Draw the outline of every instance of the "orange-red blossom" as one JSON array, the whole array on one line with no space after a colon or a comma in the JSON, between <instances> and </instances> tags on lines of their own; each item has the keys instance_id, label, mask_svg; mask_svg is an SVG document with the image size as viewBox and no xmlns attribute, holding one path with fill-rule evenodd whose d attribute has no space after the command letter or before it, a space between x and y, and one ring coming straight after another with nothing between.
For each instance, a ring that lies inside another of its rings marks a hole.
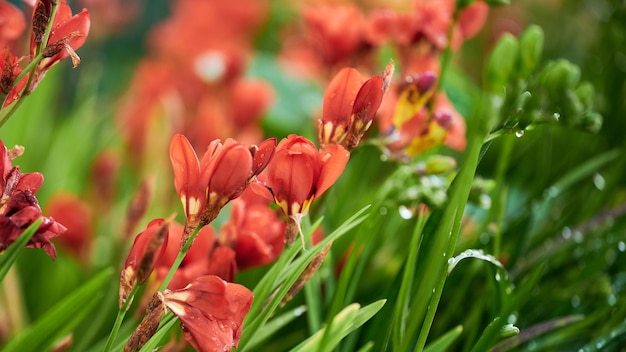
<instances>
[{"instance_id":1,"label":"orange-red blossom","mask_svg":"<svg viewBox=\"0 0 626 352\"><path fill-rule=\"evenodd\" d=\"M203 226L211 222L216 217L223 206L241 194L249 182L265 168L274 154L276 139L272 138L266 140L259 145L249 148L229 138L223 143L219 140L212 141L203 157L199 160L193 148L185 136L178 134L172 138L170 146L170 158L172 163L175 179L175 187L179 195L185 211L186 217L185 233L181 241L181 245L185 243L194 229L198 226Z\"/></svg>"},{"instance_id":2,"label":"orange-red blossom","mask_svg":"<svg viewBox=\"0 0 626 352\"><path fill-rule=\"evenodd\" d=\"M375 115L389 86L394 69L393 62L390 62L381 74L372 77L364 82L356 69L348 67L343 69L332 79L327 88L324 95L322 118L319 123L318 136L322 147L332 144L340 144L350 150L356 147L364 134L370 126Z\"/></svg>"},{"instance_id":3,"label":"orange-red blossom","mask_svg":"<svg viewBox=\"0 0 626 352\"><path fill-rule=\"evenodd\" d=\"M313 200L322 195L339 177L343 171L349 159L349 152L340 145L332 144L320 150L310 141L303 137L292 134L279 143L274 156L268 167L268 180L267 185L274 199L285 215L289 217L289 221L284 240L289 244L293 243L298 232L302 216L306 215Z\"/></svg>"}]
</instances>

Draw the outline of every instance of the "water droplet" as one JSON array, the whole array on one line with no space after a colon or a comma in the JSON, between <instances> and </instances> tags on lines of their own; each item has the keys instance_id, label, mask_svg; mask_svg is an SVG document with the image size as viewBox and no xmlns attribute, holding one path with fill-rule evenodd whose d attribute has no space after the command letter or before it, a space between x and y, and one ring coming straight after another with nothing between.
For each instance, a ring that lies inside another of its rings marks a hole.
<instances>
[{"instance_id":1,"label":"water droplet","mask_svg":"<svg viewBox=\"0 0 626 352\"><path fill-rule=\"evenodd\" d=\"M399 210L399 213L402 218L407 220L412 218L414 214L413 213L410 209L403 205L401 205L398 210Z\"/></svg>"},{"instance_id":2,"label":"water droplet","mask_svg":"<svg viewBox=\"0 0 626 352\"><path fill-rule=\"evenodd\" d=\"M547 198L553 198L557 196L559 192L558 188L554 187L549 187L551 188L547 189L544 196Z\"/></svg>"},{"instance_id":3,"label":"water droplet","mask_svg":"<svg viewBox=\"0 0 626 352\"><path fill-rule=\"evenodd\" d=\"M570 228L568 227L564 227L561 233L561 237L562 235L563 239L568 240L571 238L572 234L572 232Z\"/></svg>"},{"instance_id":4,"label":"water droplet","mask_svg":"<svg viewBox=\"0 0 626 352\"><path fill-rule=\"evenodd\" d=\"M580 304L580 298L576 295L571 298L571 304L573 308L577 308Z\"/></svg>"},{"instance_id":5,"label":"water droplet","mask_svg":"<svg viewBox=\"0 0 626 352\"><path fill-rule=\"evenodd\" d=\"M555 119L555 120L559 121L560 119L560 113L556 112L553 114L553 116Z\"/></svg>"},{"instance_id":6,"label":"water droplet","mask_svg":"<svg viewBox=\"0 0 626 352\"><path fill-rule=\"evenodd\" d=\"M626 243L623 241L619 241L618 244L618 250L621 252L625 252L626 250Z\"/></svg>"},{"instance_id":7,"label":"water droplet","mask_svg":"<svg viewBox=\"0 0 626 352\"><path fill-rule=\"evenodd\" d=\"M607 298L607 302L609 306L614 306L616 304L617 300L616 296L613 294L612 294Z\"/></svg>"},{"instance_id":8,"label":"water droplet","mask_svg":"<svg viewBox=\"0 0 626 352\"><path fill-rule=\"evenodd\" d=\"M495 275L495 280L499 282L501 279L500 273L498 271Z\"/></svg>"},{"instance_id":9,"label":"water droplet","mask_svg":"<svg viewBox=\"0 0 626 352\"><path fill-rule=\"evenodd\" d=\"M484 245L487 245L490 241L490 235L488 233L484 232L480 234L479 239L480 243Z\"/></svg>"},{"instance_id":10,"label":"water droplet","mask_svg":"<svg viewBox=\"0 0 626 352\"><path fill-rule=\"evenodd\" d=\"M525 131L523 130L519 130L515 132L515 136L519 138L522 138L520 137L524 136Z\"/></svg>"},{"instance_id":11,"label":"water droplet","mask_svg":"<svg viewBox=\"0 0 626 352\"><path fill-rule=\"evenodd\" d=\"M528 350L531 351L537 349L537 345L536 341L531 340L528 344L527 347Z\"/></svg>"},{"instance_id":12,"label":"water droplet","mask_svg":"<svg viewBox=\"0 0 626 352\"><path fill-rule=\"evenodd\" d=\"M386 207L382 207L379 209L379 213L382 215L387 215L388 211Z\"/></svg>"},{"instance_id":13,"label":"water droplet","mask_svg":"<svg viewBox=\"0 0 626 352\"><path fill-rule=\"evenodd\" d=\"M517 320L517 317L514 315L512 314L508 316L507 321L510 324L515 324Z\"/></svg>"},{"instance_id":14,"label":"water droplet","mask_svg":"<svg viewBox=\"0 0 626 352\"><path fill-rule=\"evenodd\" d=\"M574 231L573 234L573 238L574 242L578 243L582 243L583 239L583 234L579 231Z\"/></svg>"},{"instance_id":15,"label":"water droplet","mask_svg":"<svg viewBox=\"0 0 626 352\"><path fill-rule=\"evenodd\" d=\"M597 340L596 344L596 348L601 349L603 348L606 343L605 339L601 338L598 340Z\"/></svg>"},{"instance_id":16,"label":"water droplet","mask_svg":"<svg viewBox=\"0 0 626 352\"><path fill-rule=\"evenodd\" d=\"M597 189L601 191L605 188L606 184L606 182L604 178L600 174L596 173L593 177L593 181L594 185Z\"/></svg>"}]
</instances>

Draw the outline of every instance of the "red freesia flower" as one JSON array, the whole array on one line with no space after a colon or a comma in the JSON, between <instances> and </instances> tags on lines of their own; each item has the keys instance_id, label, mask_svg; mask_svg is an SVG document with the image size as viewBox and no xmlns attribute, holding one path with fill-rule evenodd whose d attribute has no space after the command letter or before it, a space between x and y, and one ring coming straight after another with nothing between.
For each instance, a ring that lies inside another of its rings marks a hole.
<instances>
[{"instance_id":1,"label":"red freesia flower","mask_svg":"<svg viewBox=\"0 0 626 352\"><path fill-rule=\"evenodd\" d=\"M307 213L310 205L314 199L322 195L339 177L343 171L349 159L349 153L341 145L333 144L328 146L320 151L312 142L303 137L291 134L278 144L274 157L268 167L268 186L272 193L275 201L290 219L286 233L286 242L292 244L299 229L300 218Z\"/></svg>"},{"instance_id":2,"label":"red freesia flower","mask_svg":"<svg viewBox=\"0 0 626 352\"><path fill-rule=\"evenodd\" d=\"M390 62L380 76L375 76L363 82L359 72L353 68L344 68L331 80L324 94L323 115L319 125L319 139L322 147L332 144L341 144L348 149L355 148L363 135L369 127L382 101L384 95L389 85L394 68L393 63Z\"/></svg>"},{"instance_id":3,"label":"red freesia flower","mask_svg":"<svg viewBox=\"0 0 626 352\"><path fill-rule=\"evenodd\" d=\"M75 67L80 63L80 59L75 51L85 43L90 29L90 15L87 9L83 9L79 14L73 15L65 0L60 0L56 13L48 41L43 44L43 52L44 58L36 67L34 83L32 88L33 90L45 75L46 71L50 69L56 63L70 56ZM33 14L33 28L30 45L31 59L38 55L37 48L43 39L44 33L51 14L52 4L52 0L38 0L34 7Z\"/></svg>"},{"instance_id":4,"label":"red freesia flower","mask_svg":"<svg viewBox=\"0 0 626 352\"><path fill-rule=\"evenodd\" d=\"M71 253L76 258L84 262L88 259L89 251L93 238L93 233L92 229L93 221L93 211L91 205L75 195L68 193L58 193L53 195L46 205L46 209L48 214L64 224L67 228L66 233L58 238L58 244Z\"/></svg>"},{"instance_id":5,"label":"red freesia flower","mask_svg":"<svg viewBox=\"0 0 626 352\"><path fill-rule=\"evenodd\" d=\"M285 227L284 222L280 220L277 213L269 207L268 200L259 196L248 188L241 197L233 201L230 220L223 224L220 230L220 241L234 249L236 256L237 269L242 270L271 263L281 254L284 247L284 239Z\"/></svg>"},{"instance_id":6,"label":"red freesia flower","mask_svg":"<svg viewBox=\"0 0 626 352\"><path fill-rule=\"evenodd\" d=\"M182 135L174 135L170 145L170 158L173 166L175 178L175 186L183 204L187 218L186 231L191 231L198 225L204 226L213 220L227 202L239 196L250 181L266 167L274 152L275 139L271 138L261 143L259 147L248 148L232 139L227 139L223 145L218 139L212 142L209 146L201 161L199 161L196 154L188 140ZM186 234L182 239L186 241Z\"/></svg>"},{"instance_id":7,"label":"red freesia flower","mask_svg":"<svg viewBox=\"0 0 626 352\"><path fill-rule=\"evenodd\" d=\"M175 291L165 291L163 295L165 305L180 319L184 337L197 351L202 352L229 351L238 345L242 330L244 318L251 306L253 299L252 291L241 285L226 282L215 275L200 276L183 289Z\"/></svg>"},{"instance_id":8,"label":"red freesia flower","mask_svg":"<svg viewBox=\"0 0 626 352\"><path fill-rule=\"evenodd\" d=\"M358 49L361 44L361 30L363 18L359 9L355 5L345 5L337 6L323 6L316 8L308 8L304 10L302 15L306 25L312 46L318 54L322 57L325 64L332 66L345 61L349 57Z\"/></svg>"},{"instance_id":9,"label":"red freesia flower","mask_svg":"<svg viewBox=\"0 0 626 352\"><path fill-rule=\"evenodd\" d=\"M0 24L0 47L6 47L8 43L20 37L26 27L26 23L22 11L12 4L4 0L0 0L0 17L2 20Z\"/></svg>"},{"instance_id":10,"label":"red freesia flower","mask_svg":"<svg viewBox=\"0 0 626 352\"><path fill-rule=\"evenodd\" d=\"M39 173L30 173L22 174L19 167L12 167L12 159L20 155L23 149L16 147L9 151L0 140L0 253L10 245L35 221L42 218L41 224L26 246L30 248L42 248L51 258L56 258L56 250L50 240L66 231L64 226L56 222L50 217L43 217L40 207L35 195L43 182L43 176Z\"/></svg>"}]
</instances>

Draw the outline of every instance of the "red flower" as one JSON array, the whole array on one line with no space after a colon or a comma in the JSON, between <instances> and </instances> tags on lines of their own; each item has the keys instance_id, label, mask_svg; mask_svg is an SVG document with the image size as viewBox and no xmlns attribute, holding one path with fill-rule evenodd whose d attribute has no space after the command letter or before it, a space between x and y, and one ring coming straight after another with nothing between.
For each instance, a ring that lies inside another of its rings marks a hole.
<instances>
[{"instance_id":1,"label":"red flower","mask_svg":"<svg viewBox=\"0 0 626 352\"><path fill-rule=\"evenodd\" d=\"M198 352L230 351L233 347L237 347L241 335L243 324L243 319L250 309L253 299L252 291L243 286L227 282L215 276L209 275L199 277L183 289L175 291L165 291L163 295L165 304L181 321L184 337Z\"/></svg>"},{"instance_id":2,"label":"red flower","mask_svg":"<svg viewBox=\"0 0 626 352\"><path fill-rule=\"evenodd\" d=\"M357 7L353 5L327 6L329 5L316 8L309 8L303 11L302 16L305 22L309 36L310 36L311 46L315 48L315 52L322 57L325 64L331 66L343 62L357 51L362 43L361 36L361 30L363 19L361 13Z\"/></svg>"},{"instance_id":3,"label":"red flower","mask_svg":"<svg viewBox=\"0 0 626 352\"><path fill-rule=\"evenodd\" d=\"M267 200L247 189L242 196L233 202L229 221L223 224L220 230L220 240L225 245L229 246L235 250L237 269L242 270L271 263L281 254L284 247L284 237L285 229L284 222L280 220L275 210L270 208Z\"/></svg>"},{"instance_id":4,"label":"red flower","mask_svg":"<svg viewBox=\"0 0 626 352\"><path fill-rule=\"evenodd\" d=\"M36 74L32 90L41 80L47 71L56 63L70 56L75 67L80 63L80 59L75 51L85 43L90 27L90 15L87 9L83 9L79 14L73 15L65 0L61 0L57 6L58 6L48 41L43 46L43 52L44 58L38 65L35 74ZM38 53L37 48L42 39L51 14L52 4L52 0L38 0L33 11L33 28L30 45L31 57L35 57Z\"/></svg>"},{"instance_id":5,"label":"red flower","mask_svg":"<svg viewBox=\"0 0 626 352\"><path fill-rule=\"evenodd\" d=\"M353 68L344 68L331 80L324 94L323 115L319 125L319 139L322 147L332 144L343 144L348 150L356 147L363 135L369 127L382 101L383 96L389 85L394 68L393 63L389 63L381 75L373 77L363 82L359 72Z\"/></svg>"},{"instance_id":6,"label":"red flower","mask_svg":"<svg viewBox=\"0 0 626 352\"><path fill-rule=\"evenodd\" d=\"M40 207L35 195L43 182L43 176L39 173L32 173L22 174L19 167L12 167L12 159L20 155L23 149L15 146L10 152L0 140L0 253L10 246L34 221L42 218L42 223L26 246L30 248L42 248L51 258L56 258L56 250L50 240L66 231L64 226L56 222L51 218L43 217Z\"/></svg>"},{"instance_id":7,"label":"red flower","mask_svg":"<svg viewBox=\"0 0 626 352\"><path fill-rule=\"evenodd\" d=\"M182 135L174 135L170 145L170 158L173 166L175 178L175 186L183 204L187 218L186 231L190 231L198 225L205 225L212 221L227 202L239 196L250 181L266 167L274 152L275 139L271 138L261 143L259 147L249 148L231 139L227 139L223 145L219 140L213 141L209 146L201 161L199 162L196 154L188 140ZM187 240L184 235L182 240Z\"/></svg>"},{"instance_id":8,"label":"red flower","mask_svg":"<svg viewBox=\"0 0 626 352\"><path fill-rule=\"evenodd\" d=\"M275 201L290 219L289 227L286 233L286 242L290 244L295 240L301 217L307 213L310 205L314 199L322 195L341 175L349 158L349 153L341 145L333 144L319 151L313 143L306 138L292 134L280 142L276 149L274 157L268 168L268 185L273 195ZM294 232L293 225L297 226Z\"/></svg>"},{"instance_id":9,"label":"red flower","mask_svg":"<svg viewBox=\"0 0 626 352\"><path fill-rule=\"evenodd\" d=\"M68 193L56 193L47 203L46 208L48 214L64 224L67 228L66 233L58 238L58 243L76 258L84 262L88 259L89 251L93 238L92 223L93 225L93 211L91 205L75 195Z\"/></svg>"},{"instance_id":10,"label":"red flower","mask_svg":"<svg viewBox=\"0 0 626 352\"><path fill-rule=\"evenodd\" d=\"M164 253L167 246L169 229L169 220L159 219L154 219L147 225L145 230L136 236L125 263L120 278L120 308L127 298L130 292L136 283L143 284L150 275L159 259Z\"/></svg>"},{"instance_id":11,"label":"red flower","mask_svg":"<svg viewBox=\"0 0 626 352\"><path fill-rule=\"evenodd\" d=\"M14 5L4 0L0 0L0 18L2 18L2 22L0 24L0 47L6 47L8 43L20 37L25 29L26 24L23 13Z\"/></svg>"}]
</instances>

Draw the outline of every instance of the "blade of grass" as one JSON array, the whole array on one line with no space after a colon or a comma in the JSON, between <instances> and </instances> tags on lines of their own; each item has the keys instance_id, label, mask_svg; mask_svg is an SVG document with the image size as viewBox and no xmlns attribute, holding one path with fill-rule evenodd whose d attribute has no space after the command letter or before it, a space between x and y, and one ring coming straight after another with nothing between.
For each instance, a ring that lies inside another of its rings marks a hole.
<instances>
[{"instance_id":1,"label":"blade of grass","mask_svg":"<svg viewBox=\"0 0 626 352\"><path fill-rule=\"evenodd\" d=\"M3 350L9 352L14 351L19 352L48 350L55 341L59 338L70 332L72 328L82 320L86 313L90 312L90 309L86 309L91 303L95 305L98 301L96 298L110 278L112 270L107 268L91 280L70 294L62 301L56 305L9 343Z\"/></svg>"}]
</instances>

